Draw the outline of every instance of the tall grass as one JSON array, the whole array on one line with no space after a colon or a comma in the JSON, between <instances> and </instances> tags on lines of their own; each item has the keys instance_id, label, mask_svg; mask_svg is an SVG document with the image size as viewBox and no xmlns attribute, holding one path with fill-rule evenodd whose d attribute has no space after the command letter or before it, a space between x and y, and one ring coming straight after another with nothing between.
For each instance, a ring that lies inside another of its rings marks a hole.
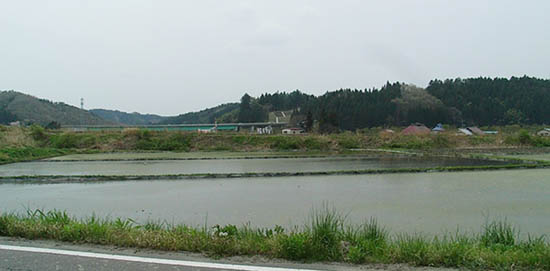
<instances>
[{"instance_id":1,"label":"tall grass","mask_svg":"<svg viewBox=\"0 0 550 271\"><path fill-rule=\"evenodd\" d=\"M50 239L54 240L162 250L199 252L214 257L241 255L258 255L300 261L343 261L353 263L404 263L420 266L435 266L464 268L478 270L550 270L550 246L544 236L522 240L518 239L519 231L506 221L492 221L483 226L481 233L476 235L454 234L432 237L416 234L399 233L392 235L373 218L360 225L354 226L347 225L344 216L332 209L325 207L312 212L310 222L302 227L296 227L288 231L280 226L272 228L255 229L247 225L239 227L231 225L198 228L155 221L140 224L130 219L103 219L93 215L83 219L76 219L63 211L55 210L49 211L35 210L22 214L7 213L0 215L0 235L36 239Z\"/></svg>"},{"instance_id":2,"label":"tall grass","mask_svg":"<svg viewBox=\"0 0 550 271\"><path fill-rule=\"evenodd\" d=\"M518 231L510 224L506 220L502 221L496 221L486 222L483 228L480 238L481 243L485 246L492 246L496 245L505 246L513 246L517 243Z\"/></svg>"}]
</instances>

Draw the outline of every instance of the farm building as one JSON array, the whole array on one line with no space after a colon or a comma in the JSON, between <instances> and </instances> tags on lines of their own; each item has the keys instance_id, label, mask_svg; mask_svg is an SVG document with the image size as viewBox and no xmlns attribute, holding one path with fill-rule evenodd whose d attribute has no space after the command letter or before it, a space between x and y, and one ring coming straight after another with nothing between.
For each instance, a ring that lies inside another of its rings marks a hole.
<instances>
[{"instance_id":1,"label":"farm building","mask_svg":"<svg viewBox=\"0 0 550 271\"><path fill-rule=\"evenodd\" d=\"M471 131L473 134L478 135L483 135L485 134L482 130L477 127L468 127L467 129Z\"/></svg>"},{"instance_id":2,"label":"farm building","mask_svg":"<svg viewBox=\"0 0 550 271\"><path fill-rule=\"evenodd\" d=\"M414 135L429 134L431 130L424 125L424 124L419 123L415 123L413 124L412 124L406 128L401 132L404 135Z\"/></svg>"},{"instance_id":3,"label":"farm building","mask_svg":"<svg viewBox=\"0 0 550 271\"><path fill-rule=\"evenodd\" d=\"M469 127L465 128L459 128L458 130L464 134L467 135L485 135L485 132L484 132L480 129L477 127Z\"/></svg>"},{"instance_id":4,"label":"farm building","mask_svg":"<svg viewBox=\"0 0 550 271\"><path fill-rule=\"evenodd\" d=\"M473 134L469 129L465 128L459 128L458 130L462 133L469 136L473 135Z\"/></svg>"},{"instance_id":5,"label":"farm building","mask_svg":"<svg viewBox=\"0 0 550 271\"><path fill-rule=\"evenodd\" d=\"M432 132L436 133L443 132L446 130L444 129L442 124L440 123L438 123L432 130Z\"/></svg>"}]
</instances>

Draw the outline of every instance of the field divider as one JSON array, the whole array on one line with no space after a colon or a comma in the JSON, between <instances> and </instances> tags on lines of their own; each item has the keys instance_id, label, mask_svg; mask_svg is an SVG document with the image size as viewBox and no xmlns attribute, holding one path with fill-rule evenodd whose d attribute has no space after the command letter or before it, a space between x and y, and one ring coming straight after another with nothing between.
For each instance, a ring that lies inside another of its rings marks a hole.
<instances>
[{"instance_id":1,"label":"field divider","mask_svg":"<svg viewBox=\"0 0 550 271\"><path fill-rule=\"evenodd\" d=\"M502 170L529 169L537 169L550 168L550 163L528 163L499 165L465 166L434 167L422 168L400 168L378 169L351 170L331 171L286 172L259 172L237 173L204 173L182 174L148 175L39 175L17 176L0 176L0 182L13 182L22 183L35 182L39 183L44 182L88 182L111 181L159 180L174 180L197 179L216 179L247 178L282 177L305 176L323 176L346 175L394 174L401 173L426 173L449 172L479 171Z\"/></svg>"}]
</instances>

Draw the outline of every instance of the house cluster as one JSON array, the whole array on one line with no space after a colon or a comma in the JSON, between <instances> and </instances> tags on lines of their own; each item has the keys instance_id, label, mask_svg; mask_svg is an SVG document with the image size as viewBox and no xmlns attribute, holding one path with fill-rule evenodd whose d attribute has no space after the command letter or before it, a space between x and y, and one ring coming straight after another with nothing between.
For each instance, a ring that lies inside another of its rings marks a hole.
<instances>
[{"instance_id":1,"label":"house cluster","mask_svg":"<svg viewBox=\"0 0 550 271\"><path fill-rule=\"evenodd\" d=\"M273 133L273 129L272 126L265 126L267 127L260 128L256 128L257 135L258 134L271 134Z\"/></svg>"},{"instance_id":2,"label":"house cluster","mask_svg":"<svg viewBox=\"0 0 550 271\"><path fill-rule=\"evenodd\" d=\"M255 127L251 127L251 133L260 134L273 134L274 130L272 126L268 126L264 127L260 127L262 128ZM291 135L298 134L304 134L305 132L305 130L301 128L284 128L286 129L282 129L282 134L287 134Z\"/></svg>"},{"instance_id":3,"label":"house cluster","mask_svg":"<svg viewBox=\"0 0 550 271\"><path fill-rule=\"evenodd\" d=\"M433 133L440 133L445 131L445 129L441 123L437 124L434 128L430 129L423 124L419 123L413 123L402 131L401 133L405 135L419 135ZM474 126L473 127L459 128L458 131L461 134L470 136L472 135L476 135L497 134L499 131L484 131Z\"/></svg>"}]
</instances>

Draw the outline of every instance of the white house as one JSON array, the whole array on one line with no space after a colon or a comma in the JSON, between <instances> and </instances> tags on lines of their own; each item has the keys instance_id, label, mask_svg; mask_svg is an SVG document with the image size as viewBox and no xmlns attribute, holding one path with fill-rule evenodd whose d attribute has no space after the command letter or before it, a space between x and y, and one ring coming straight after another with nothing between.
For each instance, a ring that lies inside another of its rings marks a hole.
<instances>
[{"instance_id":1,"label":"white house","mask_svg":"<svg viewBox=\"0 0 550 271\"><path fill-rule=\"evenodd\" d=\"M301 134L306 132L301 128L286 128L288 129L283 129L282 132L284 134Z\"/></svg>"},{"instance_id":2,"label":"white house","mask_svg":"<svg viewBox=\"0 0 550 271\"><path fill-rule=\"evenodd\" d=\"M538 132L537 131L537 135L542 136L550 136L550 128L544 128L544 129Z\"/></svg>"},{"instance_id":3,"label":"white house","mask_svg":"<svg viewBox=\"0 0 550 271\"><path fill-rule=\"evenodd\" d=\"M273 128L271 126L267 126L262 128L257 128L257 134L272 134L273 132Z\"/></svg>"}]
</instances>

